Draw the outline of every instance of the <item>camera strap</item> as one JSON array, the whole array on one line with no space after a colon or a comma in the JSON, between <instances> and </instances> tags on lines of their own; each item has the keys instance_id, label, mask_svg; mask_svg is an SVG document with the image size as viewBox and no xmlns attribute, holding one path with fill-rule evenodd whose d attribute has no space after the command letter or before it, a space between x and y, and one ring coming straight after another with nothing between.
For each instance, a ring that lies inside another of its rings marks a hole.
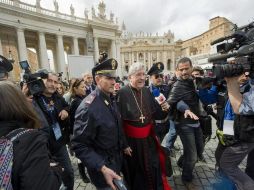
<instances>
[{"instance_id":1,"label":"camera strap","mask_svg":"<svg viewBox=\"0 0 254 190\"><path fill-rule=\"evenodd\" d=\"M43 103L51 119L52 123L51 127L52 127L54 134L56 140L59 140L62 136L62 135L61 131L60 126L55 117L55 108L53 102L48 104L46 102L44 98L42 96L41 98Z\"/></svg>"},{"instance_id":2,"label":"camera strap","mask_svg":"<svg viewBox=\"0 0 254 190\"><path fill-rule=\"evenodd\" d=\"M44 98L45 97L41 97L43 103L45 108L46 108L46 110L50 117L52 121L52 123L55 123L56 121L55 117L53 116L55 116L54 112L55 114L55 110L54 105L52 105L48 103L47 104Z\"/></svg>"}]
</instances>

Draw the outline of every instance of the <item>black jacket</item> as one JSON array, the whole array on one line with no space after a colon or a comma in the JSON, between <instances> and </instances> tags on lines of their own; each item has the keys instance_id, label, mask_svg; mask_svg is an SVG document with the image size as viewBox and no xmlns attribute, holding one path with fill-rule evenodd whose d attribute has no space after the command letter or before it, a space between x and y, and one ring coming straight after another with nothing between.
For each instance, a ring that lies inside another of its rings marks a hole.
<instances>
[{"instance_id":1,"label":"black jacket","mask_svg":"<svg viewBox=\"0 0 254 190\"><path fill-rule=\"evenodd\" d=\"M49 148L52 154L62 146L64 146L67 141L68 141L69 131L69 118L62 120L60 119L59 114L62 110L67 110L65 111L69 112L69 106L66 102L63 97L56 93L54 93L50 99L49 99L43 95L35 96L33 100L34 107L41 121L42 129L40 129L49 134ZM51 99L54 103L54 107L55 109L53 113L55 119L56 119L60 126L62 134L62 137L58 140L56 141L52 127L53 122L46 108L42 99L43 97L47 104Z\"/></svg>"},{"instance_id":2,"label":"black jacket","mask_svg":"<svg viewBox=\"0 0 254 190\"><path fill-rule=\"evenodd\" d=\"M198 122L198 121L188 118L184 118L184 113L181 112L176 110L176 108L177 103L182 100L183 101L187 104L192 112L198 116L200 115L199 104L199 98L195 88L194 83L192 79L185 79L187 80L178 79L173 85L172 89L169 96L168 100L167 100L169 104L176 112L176 116L175 121L180 123L187 124L193 124Z\"/></svg>"},{"instance_id":3,"label":"black jacket","mask_svg":"<svg viewBox=\"0 0 254 190\"><path fill-rule=\"evenodd\" d=\"M70 119L70 133L73 134L73 129L75 118L75 113L78 107L82 101L85 97L86 96L77 96L77 95L71 100L70 109L70 113L69 111Z\"/></svg>"},{"instance_id":4,"label":"black jacket","mask_svg":"<svg viewBox=\"0 0 254 190\"><path fill-rule=\"evenodd\" d=\"M121 160L122 144L123 134L120 116L117 110L116 102L112 101L110 97L106 96L103 92L98 89L94 91L82 101L76 112L75 116L74 131L74 136L72 141L73 149L75 152L77 157L84 163L87 168L91 180L95 185L97 187L103 188L108 187L104 178L104 177L100 171L101 167L105 165L113 170L119 174L121 166L122 158Z\"/></svg>"},{"instance_id":5,"label":"black jacket","mask_svg":"<svg viewBox=\"0 0 254 190\"><path fill-rule=\"evenodd\" d=\"M55 171L51 170L49 163L50 163L47 144L47 138L45 134L37 130L33 130L26 133L22 135L14 141L13 146L13 157L12 180L13 190L30 190L34 189L39 190L58 190L61 184L61 178L59 174ZM23 127L19 122L0 122L0 137L5 136L13 130L18 128Z\"/></svg>"}]
</instances>

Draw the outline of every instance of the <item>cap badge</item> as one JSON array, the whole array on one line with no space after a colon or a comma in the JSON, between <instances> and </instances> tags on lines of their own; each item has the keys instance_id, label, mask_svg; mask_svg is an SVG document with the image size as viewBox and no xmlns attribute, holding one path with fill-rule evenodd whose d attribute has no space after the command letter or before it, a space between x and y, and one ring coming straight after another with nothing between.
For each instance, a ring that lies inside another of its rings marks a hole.
<instances>
[{"instance_id":1,"label":"cap badge","mask_svg":"<svg viewBox=\"0 0 254 190\"><path fill-rule=\"evenodd\" d=\"M115 70L116 64L115 60L113 58L112 62L111 60L112 70Z\"/></svg>"}]
</instances>

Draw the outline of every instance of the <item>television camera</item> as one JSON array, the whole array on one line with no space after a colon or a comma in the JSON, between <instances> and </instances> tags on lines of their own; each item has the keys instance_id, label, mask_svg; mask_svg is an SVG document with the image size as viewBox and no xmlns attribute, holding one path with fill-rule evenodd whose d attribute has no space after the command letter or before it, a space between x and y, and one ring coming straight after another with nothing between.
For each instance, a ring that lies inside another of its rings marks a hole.
<instances>
[{"instance_id":1,"label":"television camera","mask_svg":"<svg viewBox=\"0 0 254 190\"><path fill-rule=\"evenodd\" d=\"M208 58L208 62L213 62L214 66L213 67L213 73L217 79L221 79L225 77L231 77L238 76L246 72L250 72L250 77L253 78L254 76L254 21L247 25L240 27L235 26L233 34L225 37L220 38L212 42L211 41L211 45L220 44L216 46L219 55L213 56ZM228 64L227 59L232 57L236 58L234 59L235 64ZM220 42L227 41L224 43Z\"/></svg>"},{"instance_id":2,"label":"television camera","mask_svg":"<svg viewBox=\"0 0 254 190\"><path fill-rule=\"evenodd\" d=\"M45 89L45 86L42 80L48 78L48 71L46 70L41 70L37 72L33 73L32 73L29 65L27 61L26 60L24 61L19 62L21 67L24 71L23 78L23 80L27 85L29 91L29 95L34 95L42 93Z\"/></svg>"}]
</instances>

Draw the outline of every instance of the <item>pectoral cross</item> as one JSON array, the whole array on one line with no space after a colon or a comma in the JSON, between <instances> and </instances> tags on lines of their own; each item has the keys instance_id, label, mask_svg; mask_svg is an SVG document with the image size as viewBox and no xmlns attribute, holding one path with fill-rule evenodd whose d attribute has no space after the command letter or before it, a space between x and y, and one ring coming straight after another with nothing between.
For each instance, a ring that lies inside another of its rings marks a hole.
<instances>
[{"instance_id":1,"label":"pectoral cross","mask_svg":"<svg viewBox=\"0 0 254 190\"><path fill-rule=\"evenodd\" d=\"M144 122L145 116L144 118L143 114L141 114L140 119L140 121L141 119L143 124Z\"/></svg>"}]
</instances>

